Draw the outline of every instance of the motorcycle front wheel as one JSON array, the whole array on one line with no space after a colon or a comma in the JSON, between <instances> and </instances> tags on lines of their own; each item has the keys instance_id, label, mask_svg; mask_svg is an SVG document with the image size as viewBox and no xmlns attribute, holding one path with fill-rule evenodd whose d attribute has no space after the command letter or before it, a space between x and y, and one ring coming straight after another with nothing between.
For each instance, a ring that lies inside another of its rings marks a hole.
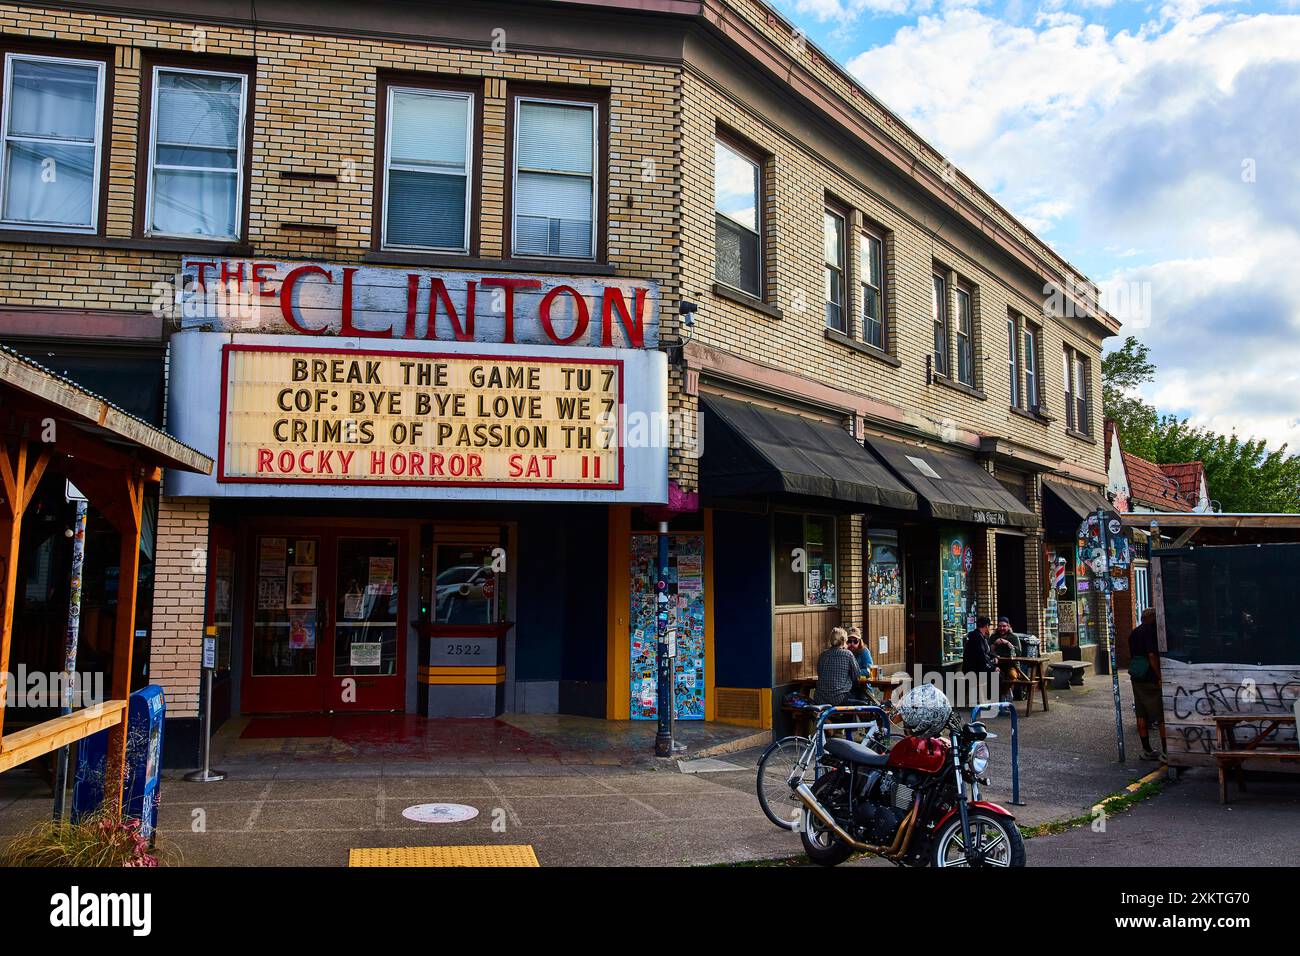
<instances>
[{"instance_id":1,"label":"motorcycle front wheel","mask_svg":"<svg viewBox=\"0 0 1300 956\"><path fill-rule=\"evenodd\" d=\"M973 835L975 849L982 854L982 861L978 865L993 867L1024 867L1026 863L1024 840L1014 820L977 807L969 812L970 829ZM954 814L935 838L932 866L941 867L966 867L971 865L966 855L966 837L959 814Z\"/></svg>"},{"instance_id":2,"label":"motorcycle front wheel","mask_svg":"<svg viewBox=\"0 0 1300 956\"><path fill-rule=\"evenodd\" d=\"M805 807L800 818L800 837L806 854L812 863L822 866L831 867L836 866L848 859L854 853L853 848L845 844L809 809ZM830 773L822 776L811 788L815 796L822 801L822 795L838 784L838 773Z\"/></svg>"}]
</instances>

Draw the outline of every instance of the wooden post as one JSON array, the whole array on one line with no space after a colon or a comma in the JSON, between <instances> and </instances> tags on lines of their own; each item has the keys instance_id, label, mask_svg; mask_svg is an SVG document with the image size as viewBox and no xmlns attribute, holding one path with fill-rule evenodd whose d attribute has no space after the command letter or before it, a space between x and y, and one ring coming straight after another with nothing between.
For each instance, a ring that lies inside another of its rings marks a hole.
<instances>
[{"instance_id":1,"label":"wooden post","mask_svg":"<svg viewBox=\"0 0 1300 956\"><path fill-rule=\"evenodd\" d=\"M0 616L0 750L3 746L4 704L6 700L18 562L21 537L21 519L49 462L49 451L43 448L29 470L27 465L29 453L28 440L19 438L15 458L11 461L8 443L0 447L0 474L4 504L0 509L0 547L5 548L0 558L3 563L3 607Z\"/></svg>"},{"instance_id":2,"label":"wooden post","mask_svg":"<svg viewBox=\"0 0 1300 956\"><path fill-rule=\"evenodd\" d=\"M131 690L141 519L144 485L144 477L137 472L124 474L126 498L122 505L106 512L118 530L121 538L118 585L118 603L115 629L113 678L110 696L112 700L128 701ZM104 784L104 806L122 815L129 717L129 706L121 722L110 730Z\"/></svg>"}]
</instances>

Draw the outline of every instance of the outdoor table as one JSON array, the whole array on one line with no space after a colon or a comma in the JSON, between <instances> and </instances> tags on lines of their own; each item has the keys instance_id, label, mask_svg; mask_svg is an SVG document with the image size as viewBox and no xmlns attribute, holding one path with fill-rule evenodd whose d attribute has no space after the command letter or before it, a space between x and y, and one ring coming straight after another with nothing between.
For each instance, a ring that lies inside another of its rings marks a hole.
<instances>
[{"instance_id":1,"label":"outdoor table","mask_svg":"<svg viewBox=\"0 0 1300 956\"><path fill-rule=\"evenodd\" d=\"M1269 743L1268 738L1284 725L1296 725L1296 717L1288 715L1260 714L1214 715L1218 738L1218 749L1214 755L1218 770L1221 803L1227 803L1227 770L1235 768L1238 790L1245 791L1244 762L1249 759L1269 760L1279 763L1300 761L1300 749L1284 749L1275 742ZM1236 737L1237 726L1247 723L1256 724L1259 728L1250 740L1239 742Z\"/></svg>"},{"instance_id":2,"label":"outdoor table","mask_svg":"<svg viewBox=\"0 0 1300 956\"><path fill-rule=\"evenodd\" d=\"M859 688L869 686L879 691L879 696L884 700L888 700L896 689L902 685L900 681L883 678L872 679L860 674L858 681ZM795 723L795 735L808 736L813 714L812 708L793 708L785 704L782 709L793 715ZM818 679L814 676L793 679L790 683L798 690L812 699Z\"/></svg>"},{"instance_id":3,"label":"outdoor table","mask_svg":"<svg viewBox=\"0 0 1300 956\"><path fill-rule=\"evenodd\" d=\"M1051 659L1044 657L1011 656L1013 657L997 657L1000 668L1004 673L1008 667L1015 666L1023 675L1023 680L1007 682L1011 686L1023 686L1027 688L1025 717L1031 716L1034 694L1037 692L1041 694L1042 711L1047 712L1049 707L1044 669Z\"/></svg>"}]
</instances>

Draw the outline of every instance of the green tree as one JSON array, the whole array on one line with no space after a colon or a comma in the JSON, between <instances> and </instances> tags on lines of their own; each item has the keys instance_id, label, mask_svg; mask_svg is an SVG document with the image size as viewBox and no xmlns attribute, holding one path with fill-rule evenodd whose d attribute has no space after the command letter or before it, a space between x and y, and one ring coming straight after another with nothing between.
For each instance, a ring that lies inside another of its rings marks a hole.
<instances>
[{"instance_id":1,"label":"green tree","mask_svg":"<svg viewBox=\"0 0 1300 956\"><path fill-rule=\"evenodd\" d=\"M1115 420L1125 451L1158 463L1202 461L1211 498L1226 512L1275 512L1300 513L1300 455L1288 454L1286 445L1270 450L1264 440L1223 434L1191 425L1187 419L1161 413L1135 393L1141 385L1154 381L1157 369L1149 358L1149 348L1130 335L1120 347L1102 360L1103 405L1107 418Z\"/></svg>"}]
</instances>

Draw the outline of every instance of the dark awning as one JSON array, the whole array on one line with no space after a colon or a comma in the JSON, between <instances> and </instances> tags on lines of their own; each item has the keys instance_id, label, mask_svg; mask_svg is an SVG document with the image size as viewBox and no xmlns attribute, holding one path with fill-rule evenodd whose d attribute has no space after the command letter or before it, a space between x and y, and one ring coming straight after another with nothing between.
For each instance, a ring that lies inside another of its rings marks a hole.
<instances>
[{"instance_id":1,"label":"dark awning","mask_svg":"<svg viewBox=\"0 0 1300 956\"><path fill-rule=\"evenodd\" d=\"M916 510L918 498L865 450L847 431L840 427L742 401L709 395L701 397L704 433L701 466L701 490L706 495L728 497L784 493L901 510Z\"/></svg>"},{"instance_id":2,"label":"dark awning","mask_svg":"<svg viewBox=\"0 0 1300 956\"><path fill-rule=\"evenodd\" d=\"M1043 489L1054 496L1060 504L1071 511L1080 521L1100 510L1109 514L1115 512L1115 508L1100 491L1085 489L1043 476Z\"/></svg>"},{"instance_id":3,"label":"dark awning","mask_svg":"<svg viewBox=\"0 0 1300 956\"><path fill-rule=\"evenodd\" d=\"M974 459L892 440L868 436L866 445L927 503L934 518L999 526L1009 525L1030 528L1038 526L1038 517Z\"/></svg>"}]
</instances>

